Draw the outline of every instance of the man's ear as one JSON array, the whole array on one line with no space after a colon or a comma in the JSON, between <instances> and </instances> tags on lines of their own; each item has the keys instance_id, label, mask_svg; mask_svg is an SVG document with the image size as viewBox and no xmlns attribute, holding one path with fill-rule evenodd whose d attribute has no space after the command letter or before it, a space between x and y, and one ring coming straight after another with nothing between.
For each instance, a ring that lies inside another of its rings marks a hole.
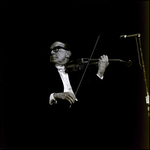
<instances>
[{"instance_id":1,"label":"man's ear","mask_svg":"<svg viewBox=\"0 0 150 150\"><path fill-rule=\"evenodd\" d=\"M67 59L68 58L72 55L71 51L67 51L66 54Z\"/></svg>"}]
</instances>

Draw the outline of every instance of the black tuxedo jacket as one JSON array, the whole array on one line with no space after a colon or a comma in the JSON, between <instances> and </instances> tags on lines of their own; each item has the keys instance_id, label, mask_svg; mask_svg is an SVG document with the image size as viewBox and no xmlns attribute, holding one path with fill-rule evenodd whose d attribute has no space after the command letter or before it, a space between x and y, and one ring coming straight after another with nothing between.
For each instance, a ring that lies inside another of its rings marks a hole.
<instances>
[{"instance_id":1,"label":"black tuxedo jacket","mask_svg":"<svg viewBox=\"0 0 150 150\"><path fill-rule=\"evenodd\" d=\"M119 113L118 113L120 108L117 104L118 103L116 93L122 94L114 89L115 85L111 84L109 78L106 77L102 80L97 77L95 72L91 71L90 73L88 72L83 81L76 96L78 101L73 104L71 108L69 108L70 105L68 101L58 100L58 104L49 105L49 97L51 93L63 92L63 84L61 80L60 76L57 70L54 66L52 66L46 76L45 81L46 85L44 89L46 97L46 101L44 108L45 116L45 132L51 144L54 145L59 141L63 144L67 142L68 143L73 142L77 140L77 145L83 145L88 143L88 145L92 145L96 144L98 146L99 142L103 146L107 145L108 139L109 137L110 146L117 145L120 141L118 137L120 137L120 124L123 124L123 120L118 117ZM69 75L70 82L74 92L75 92L80 80L80 74L72 72L74 73L68 73ZM118 141L117 143L113 141L115 140Z\"/></svg>"},{"instance_id":2,"label":"black tuxedo jacket","mask_svg":"<svg viewBox=\"0 0 150 150\"><path fill-rule=\"evenodd\" d=\"M76 96L78 100L75 104L72 105L72 109L87 109L97 106L97 105L100 101L99 102L99 97L103 98L106 97L105 90L106 92L107 79L106 81L101 79L97 76L96 77L96 73L86 73L88 74L84 77L78 90ZM50 67L50 68L46 78L45 85L46 85L44 89L46 89L45 92L46 97L47 97L45 102L46 102L47 105L49 101L49 97L51 93L57 93L62 92L64 91L63 86L63 84L60 76L56 67L54 65ZM75 94L81 78L83 72L79 73L80 72L69 72L69 78L72 88ZM48 109L54 109L54 110L58 109L59 110L61 109L70 110L69 105L70 107L70 103L68 101L62 100L58 100L58 103L51 106L49 104L50 108Z\"/></svg>"}]
</instances>

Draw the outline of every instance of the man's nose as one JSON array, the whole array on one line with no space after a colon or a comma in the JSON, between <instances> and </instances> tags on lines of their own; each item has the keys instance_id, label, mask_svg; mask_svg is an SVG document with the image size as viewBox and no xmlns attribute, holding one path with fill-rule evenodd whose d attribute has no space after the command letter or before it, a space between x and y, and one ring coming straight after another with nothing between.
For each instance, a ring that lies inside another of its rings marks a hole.
<instances>
[{"instance_id":1,"label":"man's nose","mask_svg":"<svg viewBox=\"0 0 150 150\"><path fill-rule=\"evenodd\" d=\"M51 54L55 54L55 53L52 49Z\"/></svg>"}]
</instances>

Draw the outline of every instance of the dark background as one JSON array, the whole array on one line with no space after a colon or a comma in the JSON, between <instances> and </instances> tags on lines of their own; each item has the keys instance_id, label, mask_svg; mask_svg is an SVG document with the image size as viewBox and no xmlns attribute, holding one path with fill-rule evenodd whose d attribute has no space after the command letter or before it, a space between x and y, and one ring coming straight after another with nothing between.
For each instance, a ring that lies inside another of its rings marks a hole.
<instances>
[{"instance_id":1,"label":"dark background","mask_svg":"<svg viewBox=\"0 0 150 150\"><path fill-rule=\"evenodd\" d=\"M119 35L141 33L142 47L144 58L148 83L149 83L149 24L148 16L149 12L149 1L124 1L94 0L79 0L75 2L62 2L57 1L49 3L47 2L15 2L7 3L1 0L1 24L1 41L2 45L1 50L1 70L0 74L1 88L1 148L8 148L10 144L11 133L12 128L9 127L14 125L16 120L19 127L19 121L13 116L20 116L25 115L22 111L28 109L28 104L36 102L35 95L37 97L38 82L43 80L45 71L49 62L49 47L52 42L56 40L60 40L67 41L71 45L73 53L73 59L84 57L89 57L99 34L100 38L94 54L93 58L99 58L100 55L107 54L109 58L114 59L132 60L133 64L130 68L116 63L110 63L108 70L109 74L117 77L119 82L123 79L122 85L128 90L127 93L132 105L136 105L134 113L139 124L135 128L139 126L143 129L140 133L136 131L136 137L142 137L143 141L135 139L140 143L134 147L146 148L148 144L147 115L144 97L145 95L145 88L142 72L139 67L138 62L138 56L136 47L135 38L123 39L119 39Z\"/></svg>"}]
</instances>

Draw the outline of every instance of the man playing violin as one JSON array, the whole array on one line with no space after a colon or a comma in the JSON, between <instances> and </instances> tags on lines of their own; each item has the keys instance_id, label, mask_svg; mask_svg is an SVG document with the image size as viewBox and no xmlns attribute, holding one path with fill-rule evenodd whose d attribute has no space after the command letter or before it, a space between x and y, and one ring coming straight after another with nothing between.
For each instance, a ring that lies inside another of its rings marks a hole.
<instances>
[{"instance_id":1,"label":"man playing violin","mask_svg":"<svg viewBox=\"0 0 150 150\"><path fill-rule=\"evenodd\" d=\"M75 93L79 83L81 77L78 77L78 74L74 72L67 72L65 66L70 60L72 53L70 48L68 44L59 41L55 41L50 47L50 59L51 65L49 71L49 77L50 81L48 82L49 104L48 122L47 124L50 129L54 129L54 133L50 132L48 136L53 144L58 141L63 143L67 140L67 143L74 142L77 137L78 146L87 144L83 141L88 142L89 145L93 145L93 142L91 140L91 135L94 140L98 140L97 135L101 135L104 141L100 143L103 144L108 141L104 138L104 134L106 138L107 136L105 129L104 131L104 126L106 127L108 126L107 122L106 111L108 111L107 95L107 89L105 85L106 81L104 74L109 63L108 60L108 56L106 55L101 56L98 62L98 68L96 72L92 72L90 75L85 78L77 95Z\"/></svg>"},{"instance_id":2,"label":"man playing violin","mask_svg":"<svg viewBox=\"0 0 150 150\"><path fill-rule=\"evenodd\" d=\"M71 105L74 104L77 99L74 93L76 91L73 91L72 86L70 82L68 73L65 72L65 66L67 62L68 64L69 59L72 54L71 50L68 44L59 41L55 41L50 47L51 52L50 58L50 62L53 63L58 70L57 73L59 74L63 84L63 91L58 92L54 91L54 93L50 93L49 103L50 105L55 104L57 104L57 100L68 101ZM108 56L106 55L102 55L104 56L101 56L98 63L98 67L97 74L94 75L101 80L103 79L104 73L109 63L108 60ZM72 79L75 80L77 79Z\"/></svg>"}]
</instances>

